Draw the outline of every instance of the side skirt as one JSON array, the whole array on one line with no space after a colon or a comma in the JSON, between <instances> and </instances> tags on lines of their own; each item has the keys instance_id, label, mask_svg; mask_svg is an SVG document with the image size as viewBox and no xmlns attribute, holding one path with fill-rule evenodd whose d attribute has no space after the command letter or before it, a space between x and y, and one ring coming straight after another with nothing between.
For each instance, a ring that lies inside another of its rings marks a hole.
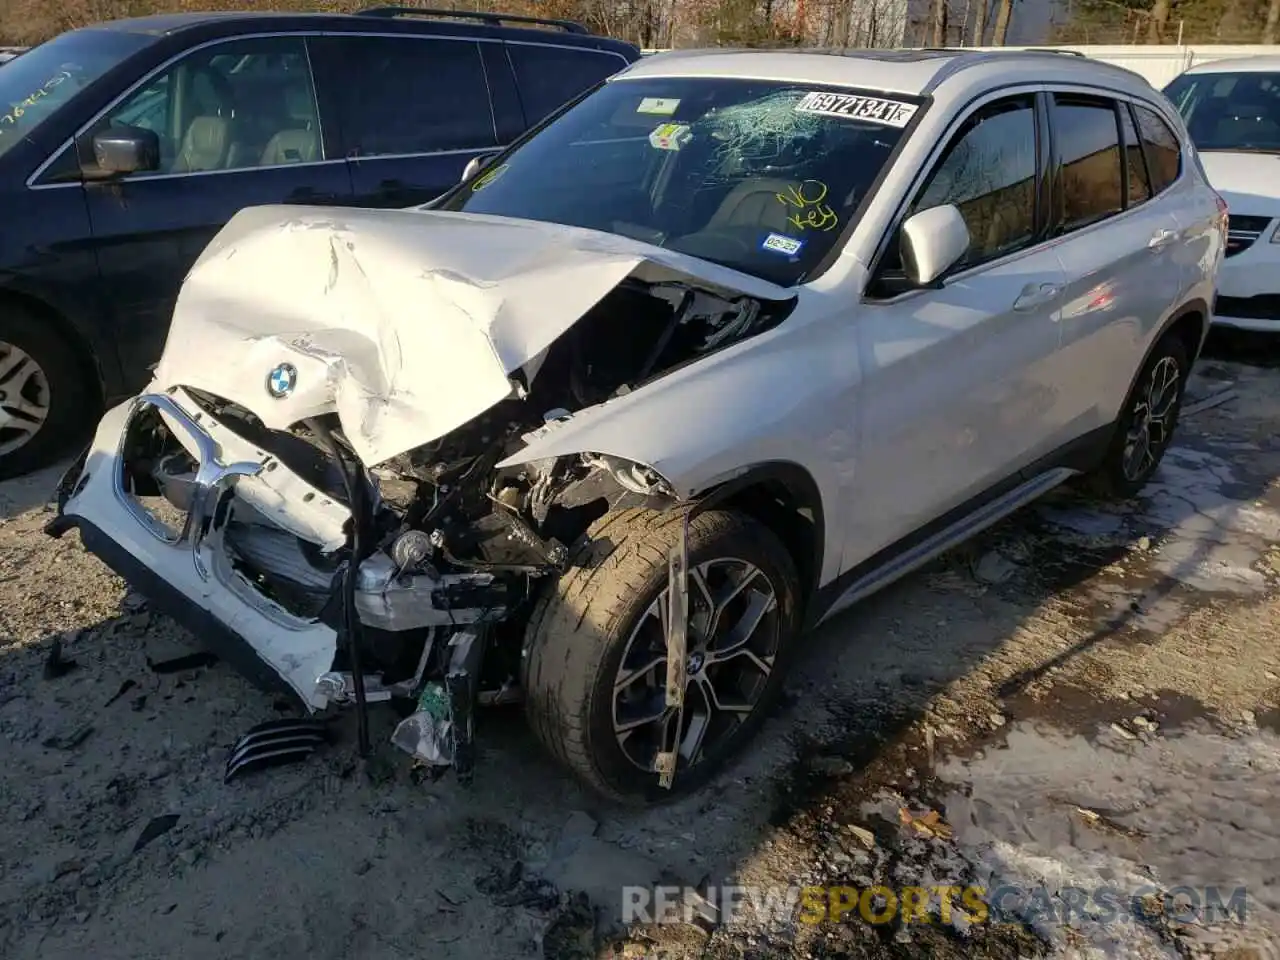
<instances>
[{"instance_id":1,"label":"side skirt","mask_svg":"<svg viewBox=\"0 0 1280 960\"><path fill-rule=\"evenodd\" d=\"M808 622L811 628L912 572L947 551L964 542L1072 478L1088 471L1102 459L1114 433L1114 424L1093 431L1015 474L978 497L962 505L847 571L819 590Z\"/></svg>"}]
</instances>

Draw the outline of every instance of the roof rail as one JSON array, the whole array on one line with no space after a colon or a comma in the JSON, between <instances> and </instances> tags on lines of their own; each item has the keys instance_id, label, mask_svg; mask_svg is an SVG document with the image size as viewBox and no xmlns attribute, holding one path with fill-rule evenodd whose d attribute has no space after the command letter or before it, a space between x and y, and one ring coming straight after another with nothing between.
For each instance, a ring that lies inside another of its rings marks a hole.
<instances>
[{"instance_id":1,"label":"roof rail","mask_svg":"<svg viewBox=\"0 0 1280 960\"><path fill-rule=\"evenodd\" d=\"M590 34L588 28L583 24L575 21L473 11L448 10L407 6L382 6L357 11L359 16L386 18L418 16L427 17L464 19L480 21L492 26L500 26L504 23L527 24L555 27L570 33L581 34Z\"/></svg>"},{"instance_id":2,"label":"roof rail","mask_svg":"<svg viewBox=\"0 0 1280 960\"><path fill-rule=\"evenodd\" d=\"M967 52L980 53L997 53L1003 48L981 47L939 46L925 46L913 49L929 52L948 52L963 53ZM1010 53L1030 52L1063 54L1079 57L1087 56L1079 51L1061 48L1049 47L1010 47L1003 49Z\"/></svg>"},{"instance_id":3,"label":"roof rail","mask_svg":"<svg viewBox=\"0 0 1280 960\"><path fill-rule=\"evenodd\" d=\"M1069 55L1083 58L1086 55L1078 51L1061 48L1047 47L1029 47L1022 48L1022 52L1039 52ZM1015 50L1011 52L1019 52Z\"/></svg>"}]
</instances>

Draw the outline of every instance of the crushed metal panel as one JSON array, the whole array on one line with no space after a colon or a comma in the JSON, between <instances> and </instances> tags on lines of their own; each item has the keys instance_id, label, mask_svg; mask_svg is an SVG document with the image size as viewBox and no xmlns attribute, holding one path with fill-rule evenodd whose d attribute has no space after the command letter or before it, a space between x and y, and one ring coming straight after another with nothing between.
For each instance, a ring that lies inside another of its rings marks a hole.
<instances>
[{"instance_id":1,"label":"crushed metal panel","mask_svg":"<svg viewBox=\"0 0 1280 960\"><path fill-rule=\"evenodd\" d=\"M450 432L512 394L510 375L532 361L638 267L661 274L684 273L720 287L771 299L789 299L794 293L728 269L617 236L554 224L418 210L366 210L269 206L241 210L217 236L189 272L177 302L166 347L156 371L156 383L189 386L236 400L276 430L327 412L336 412L358 457L371 466ZM272 393L267 378L284 363L294 368L288 391Z\"/></svg>"}]
</instances>

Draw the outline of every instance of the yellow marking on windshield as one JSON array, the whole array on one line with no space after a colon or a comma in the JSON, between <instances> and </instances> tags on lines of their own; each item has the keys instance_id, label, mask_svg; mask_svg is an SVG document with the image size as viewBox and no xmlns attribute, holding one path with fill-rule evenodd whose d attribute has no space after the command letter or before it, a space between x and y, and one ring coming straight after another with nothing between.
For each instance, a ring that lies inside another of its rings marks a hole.
<instances>
[{"instance_id":1,"label":"yellow marking on windshield","mask_svg":"<svg viewBox=\"0 0 1280 960\"><path fill-rule=\"evenodd\" d=\"M838 217L831 207L823 202L829 193L829 187L820 180L806 180L776 195L778 201L791 208L795 208L798 212L788 217L788 222L801 231L811 228L825 232L832 230L838 225Z\"/></svg>"},{"instance_id":2,"label":"yellow marking on windshield","mask_svg":"<svg viewBox=\"0 0 1280 960\"><path fill-rule=\"evenodd\" d=\"M493 182L507 170L509 164L503 164L479 177L472 186L472 193L479 191Z\"/></svg>"},{"instance_id":3,"label":"yellow marking on windshield","mask_svg":"<svg viewBox=\"0 0 1280 960\"><path fill-rule=\"evenodd\" d=\"M66 80L71 79L71 74L66 71L62 71L49 80L42 86L19 103L12 104L9 112L0 116L0 126L7 125L15 125L28 109L35 106L39 100L49 95L52 89L56 87Z\"/></svg>"}]
</instances>

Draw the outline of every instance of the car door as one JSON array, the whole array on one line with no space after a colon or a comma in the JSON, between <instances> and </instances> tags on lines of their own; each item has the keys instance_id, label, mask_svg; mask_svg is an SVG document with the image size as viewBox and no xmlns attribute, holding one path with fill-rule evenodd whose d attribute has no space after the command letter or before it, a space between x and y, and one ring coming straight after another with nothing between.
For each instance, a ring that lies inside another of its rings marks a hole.
<instances>
[{"instance_id":1,"label":"car door","mask_svg":"<svg viewBox=\"0 0 1280 960\"><path fill-rule=\"evenodd\" d=\"M1056 378L1060 385L1054 428L1067 439L1108 430L1141 363L1150 335L1180 298L1183 282L1178 253L1182 228L1169 205L1152 199L1152 176L1142 150L1129 102L1061 90L1052 92L1052 127L1059 188L1054 209L1056 248L1066 274L1061 323L1063 342Z\"/></svg>"},{"instance_id":2,"label":"car door","mask_svg":"<svg viewBox=\"0 0 1280 960\"><path fill-rule=\"evenodd\" d=\"M489 90L486 63L478 41L466 37L364 36L328 36L316 45L321 75L332 82L333 99L338 105L342 135L357 205L400 209L432 200L458 182L470 158L492 152L500 144L498 122Z\"/></svg>"},{"instance_id":3,"label":"car door","mask_svg":"<svg viewBox=\"0 0 1280 960\"><path fill-rule=\"evenodd\" d=\"M854 319L862 378L854 402L860 426L860 445L843 566L848 570L951 513L971 509L1044 449L1045 416L1054 401L1048 371L1059 344L1058 318L1063 272L1055 254L1044 243L1041 213L1046 157L1035 93L991 97L959 119L902 217L946 203L956 204L971 233L970 251L935 288L902 290L893 234L867 289L863 311Z\"/></svg>"},{"instance_id":4,"label":"car door","mask_svg":"<svg viewBox=\"0 0 1280 960\"><path fill-rule=\"evenodd\" d=\"M275 203L347 203L352 186L343 160L332 157L333 142L325 138L303 36L272 36L229 40L200 47L141 81L84 131L75 144L81 168L87 171L82 187L91 225L102 301L110 305L124 366L140 375L160 354L177 294L187 270L219 229L242 207ZM157 168L118 179L94 179L93 138L97 132L130 125L155 132L161 149Z\"/></svg>"}]
</instances>

